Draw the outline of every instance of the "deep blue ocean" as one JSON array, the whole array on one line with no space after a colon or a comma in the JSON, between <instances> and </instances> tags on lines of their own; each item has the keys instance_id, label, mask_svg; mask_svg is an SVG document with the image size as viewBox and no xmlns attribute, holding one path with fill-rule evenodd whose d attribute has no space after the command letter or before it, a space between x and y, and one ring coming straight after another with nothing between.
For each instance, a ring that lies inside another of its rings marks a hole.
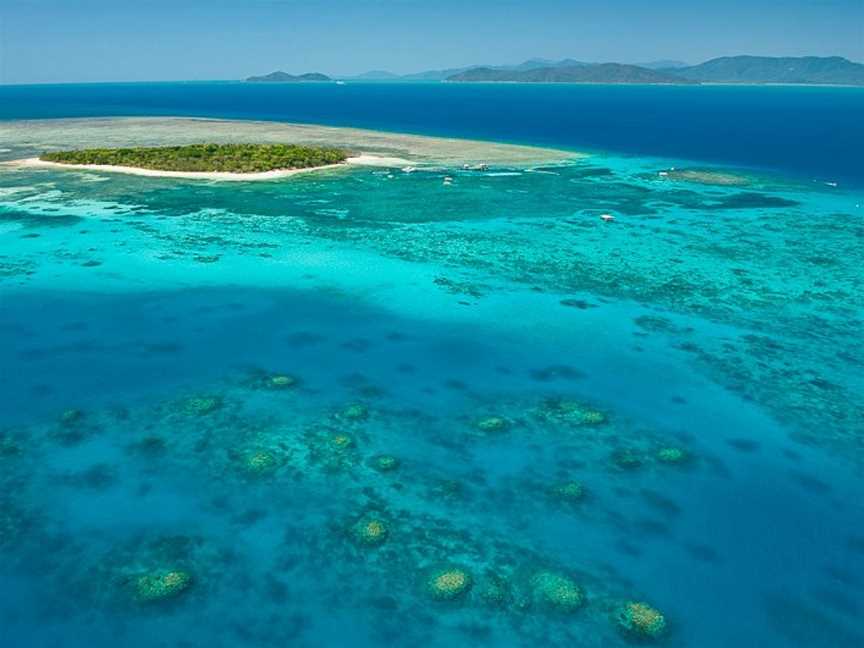
<instances>
[{"instance_id":1,"label":"deep blue ocean","mask_svg":"<svg viewBox=\"0 0 864 648\"><path fill-rule=\"evenodd\" d=\"M432 135L483 139L550 146L700 160L785 172L807 179L864 183L864 168L860 158L864 145L864 88L826 87L680 86L548 85L407 83L350 83L343 85L246 84L241 82L53 85L0 87L0 119L19 119L135 115L193 116L269 120L348 126Z\"/></svg>"},{"instance_id":2,"label":"deep blue ocean","mask_svg":"<svg viewBox=\"0 0 864 648\"><path fill-rule=\"evenodd\" d=\"M0 647L5 648L489 647L848 648L864 646L864 346L864 128L864 90L843 88L542 86L421 84L245 85L234 82L0 87ZM347 166L259 182L195 180L19 164L46 150L201 142L327 142L379 157L379 166Z\"/></svg>"}]
</instances>

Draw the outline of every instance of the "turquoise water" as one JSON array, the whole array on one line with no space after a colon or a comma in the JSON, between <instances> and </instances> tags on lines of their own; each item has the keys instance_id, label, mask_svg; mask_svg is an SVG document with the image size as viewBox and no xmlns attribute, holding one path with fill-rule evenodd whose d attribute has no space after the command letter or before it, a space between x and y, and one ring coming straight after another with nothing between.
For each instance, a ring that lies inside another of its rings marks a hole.
<instances>
[{"instance_id":1,"label":"turquoise water","mask_svg":"<svg viewBox=\"0 0 864 648\"><path fill-rule=\"evenodd\" d=\"M0 617L9 646L624 646L644 643L619 627L620 610L630 601L644 601L665 614L666 631L650 643L668 646L861 646L864 534L861 497L864 361L860 345L864 246L860 190L691 162L689 176L660 176L670 159L597 154L566 163L494 165L486 172L434 165L415 172L362 168L264 183L210 183L52 170L0 169L0 476ZM441 601L429 588L440 568L459 569L470 586ZM3 145L7 160L33 154L35 133L25 127ZM178 590L151 594L155 579L173 573ZM379 521L378 537L359 534L369 521ZM392 471L377 462L383 454L398 458Z\"/></svg>"}]
</instances>

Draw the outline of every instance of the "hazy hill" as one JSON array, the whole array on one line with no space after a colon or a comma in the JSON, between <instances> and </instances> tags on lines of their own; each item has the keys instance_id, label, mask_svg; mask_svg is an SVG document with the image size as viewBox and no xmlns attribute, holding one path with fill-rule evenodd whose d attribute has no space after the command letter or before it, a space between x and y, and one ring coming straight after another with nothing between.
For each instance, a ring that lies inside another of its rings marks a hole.
<instances>
[{"instance_id":1,"label":"hazy hill","mask_svg":"<svg viewBox=\"0 0 864 648\"><path fill-rule=\"evenodd\" d=\"M360 80L395 80L400 78L400 76L388 71L378 70L374 70L349 78Z\"/></svg>"},{"instance_id":2,"label":"hazy hill","mask_svg":"<svg viewBox=\"0 0 864 648\"><path fill-rule=\"evenodd\" d=\"M672 60L657 60L659 61L654 61L642 63L634 63L639 67L656 70L659 69L674 70L689 67L688 63L682 61Z\"/></svg>"},{"instance_id":3,"label":"hazy hill","mask_svg":"<svg viewBox=\"0 0 864 648\"><path fill-rule=\"evenodd\" d=\"M589 63L568 58L556 61L545 59L531 59L520 64L511 66L491 66L496 69L527 70L546 68L571 67L577 66L592 65Z\"/></svg>"},{"instance_id":4,"label":"hazy hill","mask_svg":"<svg viewBox=\"0 0 864 648\"><path fill-rule=\"evenodd\" d=\"M701 64L689 67L663 70L690 79L704 82L725 83L764 83L864 85L864 65L852 62L842 57L782 57L734 56L713 59Z\"/></svg>"},{"instance_id":5,"label":"hazy hill","mask_svg":"<svg viewBox=\"0 0 864 648\"><path fill-rule=\"evenodd\" d=\"M399 78L403 80L442 81L451 76L481 66L468 66L470 67L455 68L436 70L431 70L417 73L413 73L400 76Z\"/></svg>"},{"instance_id":6,"label":"hazy hill","mask_svg":"<svg viewBox=\"0 0 864 648\"><path fill-rule=\"evenodd\" d=\"M509 71L521 71L552 67L558 67L580 65L587 65L572 59L557 61L545 59L531 59L515 65L476 65L446 69L425 71L401 76L402 80L420 80L439 81L446 80L455 75L477 69L485 69Z\"/></svg>"},{"instance_id":7,"label":"hazy hill","mask_svg":"<svg viewBox=\"0 0 864 648\"><path fill-rule=\"evenodd\" d=\"M247 82L274 82L278 83L293 82L321 82L332 81L331 77L318 73L308 73L297 75L292 75L281 71L277 71L263 76L251 76L246 79Z\"/></svg>"},{"instance_id":8,"label":"hazy hill","mask_svg":"<svg viewBox=\"0 0 864 648\"><path fill-rule=\"evenodd\" d=\"M602 64L581 64L558 67L548 67L524 70L505 70L490 68L476 68L450 76L446 81L459 82L521 82L544 83L617 83L672 84L691 84L696 82L688 79L684 79L668 72L651 70L632 65L612 63Z\"/></svg>"}]
</instances>

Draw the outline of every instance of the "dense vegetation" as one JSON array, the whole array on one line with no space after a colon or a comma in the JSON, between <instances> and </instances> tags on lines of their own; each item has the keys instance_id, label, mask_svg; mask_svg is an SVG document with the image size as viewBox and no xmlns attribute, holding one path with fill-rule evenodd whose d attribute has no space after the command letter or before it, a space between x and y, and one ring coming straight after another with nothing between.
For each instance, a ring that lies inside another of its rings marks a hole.
<instances>
[{"instance_id":1,"label":"dense vegetation","mask_svg":"<svg viewBox=\"0 0 864 648\"><path fill-rule=\"evenodd\" d=\"M110 149L106 148L44 153L41 160L69 164L108 165L132 167L164 171L199 172L226 172L245 173L262 172L274 170L307 168L343 162L347 157L347 152L338 148L277 144L197 144L193 145L150 148L144 147Z\"/></svg>"},{"instance_id":2,"label":"dense vegetation","mask_svg":"<svg viewBox=\"0 0 864 648\"><path fill-rule=\"evenodd\" d=\"M782 57L734 56L713 59L699 65L666 71L676 75L699 81L721 83L764 83L864 85L864 65L852 62L842 57Z\"/></svg>"},{"instance_id":3,"label":"dense vegetation","mask_svg":"<svg viewBox=\"0 0 864 648\"><path fill-rule=\"evenodd\" d=\"M514 70L505 70L490 68L476 68L448 77L447 81L466 82L522 82L545 83L630 83L688 84L696 82L669 73L652 70L636 66L612 63L602 64L577 64L569 66Z\"/></svg>"}]
</instances>

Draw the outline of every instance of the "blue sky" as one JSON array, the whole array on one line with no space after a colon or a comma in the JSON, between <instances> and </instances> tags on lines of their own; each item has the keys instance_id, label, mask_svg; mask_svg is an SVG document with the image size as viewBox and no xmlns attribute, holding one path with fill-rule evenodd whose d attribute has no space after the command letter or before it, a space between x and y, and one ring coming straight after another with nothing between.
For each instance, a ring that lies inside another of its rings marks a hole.
<instances>
[{"instance_id":1,"label":"blue sky","mask_svg":"<svg viewBox=\"0 0 864 648\"><path fill-rule=\"evenodd\" d=\"M576 0L423 0L0 0L0 79L1 83L230 79L281 69L291 72L319 71L340 76L381 68L399 73L480 63L512 63L535 57L627 62L673 59L696 62L717 56L744 53L766 55L839 55L864 62L864 0L610 0L587 2Z\"/></svg>"}]
</instances>

